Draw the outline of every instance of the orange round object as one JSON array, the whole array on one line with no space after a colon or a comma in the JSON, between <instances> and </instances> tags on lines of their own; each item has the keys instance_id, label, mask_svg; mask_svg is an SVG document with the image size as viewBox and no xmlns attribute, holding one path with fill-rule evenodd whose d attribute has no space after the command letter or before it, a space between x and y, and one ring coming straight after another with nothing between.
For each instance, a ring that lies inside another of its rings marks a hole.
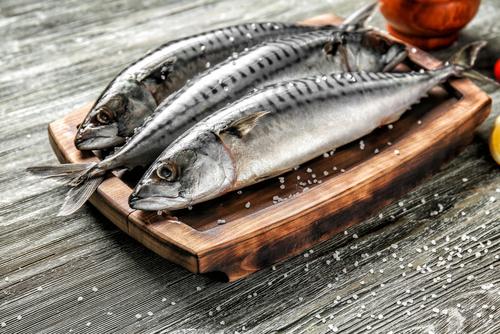
<instances>
[{"instance_id":1,"label":"orange round object","mask_svg":"<svg viewBox=\"0 0 500 334\"><path fill-rule=\"evenodd\" d=\"M423 49L434 49L447 46L454 42L458 37L458 32L475 16L481 0L380 0L380 10L388 22L388 29L390 33L399 38Z\"/></svg>"}]
</instances>

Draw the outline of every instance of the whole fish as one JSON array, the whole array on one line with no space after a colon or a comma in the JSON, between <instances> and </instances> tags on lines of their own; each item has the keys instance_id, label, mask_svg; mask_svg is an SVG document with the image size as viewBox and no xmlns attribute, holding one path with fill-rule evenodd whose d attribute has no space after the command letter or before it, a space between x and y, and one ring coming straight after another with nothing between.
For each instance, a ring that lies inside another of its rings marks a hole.
<instances>
[{"instance_id":1,"label":"whole fish","mask_svg":"<svg viewBox=\"0 0 500 334\"><path fill-rule=\"evenodd\" d=\"M450 65L431 71L404 73L392 73L348 72L305 78L269 86L236 102L201 121L170 145L151 166L137 185L128 202L132 208L144 210L172 210L185 208L191 205L217 197L223 194L281 174L324 153L353 141L371 132L378 127L396 121L412 105L421 99L430 89L452 77L465 75L474 62L477 52L485 43L479 42L468 46L459 52Z\"/></svg>"},{"instance_id":2,"label":"whole fish","mask_svg":"<svg viewBox=\"0 0 500 334\"><path fill-rule=\"evenodd\" d=\"M278 36L313 30L317 28L291 24L269 22L265 23L249 23L227 27L172 41L149 53L119 73L101 94L84 120L79 127L75 139L75 146L81 150L91 150L112 148L125 142L126 137L132 135L135 128L141 125L144 118L151 114L154 110L165 98L185 84L187 80L211 66L225 59L233 53Z\"/></svg>"},{"instance_id":3,"label":"whole fish","mask_svg":"<svg viewBox=\"0 0 500 334\"><path fill-rule=\"evenodd\" d=\"M164 101L129 140L126 144L102 162L102 166L107 164L112 168L124 166L131 167L139 165L147 166L174 140L192 125L217 109L242 96L249 91L261 85L304 76L313 73L325 73L345 70L346 65L371 71L379 71L389 69L402 60L406 55L405 47L400 44L389 44L372 32L341 32L334 30L321 30L294 35L274 41L263 43L227 61L221 63L197 77ZM377 44L378 50L372 46Z\"/></svg>"},{"instance_id":4,"label":"whole fish","mask_svg":"<svg viewBox=\"0 0 500 334\"><path fill-rule=\"evenodd\" d=\"M169 42L152 51L120 72L103 91L86 117L79 126L75 139L75 146L81 150L92 150L109 149L125 143L125 139L133 134L134 129L142 124L143 120L154 111L157 106L168 96L180 88L195 75L231 56L234 52L238 52L264 41L287 35L316 30L325 28L278 22L259 22L236 25L218 29L179 39ZM363 8L349 17L343 26L352 29L358 24L365 21L375 8L376 2Z\"/></svg>"},{"instance_id":5,"label":"whole fish","mask_svg":"<svg viewBox=\"0 0 500 334\"><path fill-rule=\"evenodd\" d=\"M174 139L195 122L224 104L241 96L260 82L271 82L289 77L304 75L312 70L318 73L337 70L341 70L346 66L359 66L363 69L380 70L392 68L396 64L406 55L405 47L398 43L393 44L386 41L373 32L350 32L334 29L299 34L275 41L263 43L243 53L236 58L219 64L167 98L144 125L138 129L126 144L98 163L82 165L61 165L36 167L29 169L33 172L48 176L78 176L69 183L72 188L69 192L59 214L64 215L74 212L93 192L102 180L106 171L119 168L132 168L136 166L148 166Z\"/></svg>"}]
</instances>

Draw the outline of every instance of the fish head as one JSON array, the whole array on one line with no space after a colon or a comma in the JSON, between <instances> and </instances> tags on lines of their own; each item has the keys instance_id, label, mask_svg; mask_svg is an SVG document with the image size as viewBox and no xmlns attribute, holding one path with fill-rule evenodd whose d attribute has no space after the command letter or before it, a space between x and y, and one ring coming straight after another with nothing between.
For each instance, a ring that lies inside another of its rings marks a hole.
<instances>
[{"instance_id":1,"label":"fish head","mask_svg":"<svg viewBox=\"0 0 500 334\"><path fill-rule=\"evenodd\" d=\"M341 30L333 32L331 41L325 46L325 52L333 58L344 71L360 71L375 72L392 70L394 67L405 59L407 55L406 47L404 44L392 41L372 30L350 31L344 31Z\"/></svg>"},{"instance_id":2,"label":"fish head","mask_svg":"<svg viewBox=\"0 0 500 334\"><path fill-rule=\"evenodd\" d=\"M180 138L170 145L150 167L137 185L129 199L130 206L135 209L146 210L175 210L189 207L189 206L218 196L226 192L234 182L235 178L234 163L230 154L216 133L208 131L200 133L195 131L185 136Z\"/></svg>"},{"instance_id":3,"label":"fish head","mask_svg":"<svg viewBox=\"0 0 500 334\"><path fill-rule=\"evenodd\" d=\"M111 148L125 143L126 138L133 134L135 128L141 125L145 116L150 114L156 107L156 103L153 97L145 88L141 83L135 80L123 80L123 81L112 83L99 98L78 128L75 138L75 146L81 150L98 150Z\"/></svg>"}]
</instances>

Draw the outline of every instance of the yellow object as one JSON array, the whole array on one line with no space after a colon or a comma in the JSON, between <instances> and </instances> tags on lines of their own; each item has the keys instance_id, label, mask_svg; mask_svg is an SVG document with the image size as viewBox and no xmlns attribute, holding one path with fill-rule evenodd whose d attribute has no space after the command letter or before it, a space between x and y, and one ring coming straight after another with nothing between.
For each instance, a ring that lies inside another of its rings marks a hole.
<instances>
[{"instance_id":1,"label":"yellow object","mask_svg":"<svg viewBox=\"0 0 500 334\"><path fill-rule=\"evenodd\" d=\"M492 130L489 143L490 149L491 154L494 160L500 165L500 116L498 116L493 126L493 130Z\"/></svg>"}]
</instances>

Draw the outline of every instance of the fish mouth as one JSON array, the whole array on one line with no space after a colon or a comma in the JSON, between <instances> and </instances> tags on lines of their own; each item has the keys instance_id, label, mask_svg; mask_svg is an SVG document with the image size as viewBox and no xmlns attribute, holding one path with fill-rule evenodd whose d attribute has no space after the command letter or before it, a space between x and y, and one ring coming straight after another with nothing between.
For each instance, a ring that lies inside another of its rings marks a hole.
<instances>
[{"instance_id":1,"label":"fish mouth","mask_svg":"<svg viewBox=\"0 0 500 334\"><path fill-rule=\"evenodd\" d=\"M75 146L80 150L100 150L112 148L119 145L125 143L125 139L122 137L108 137L101 136L85 139L79 138L75 139Z\"/></svg>"},{"instance_id":2,"label":"fish mouth","mask_svg":"<svg viewBox=\"0 0 500 334\"><path fill-rule=\"evenodd\" d=\"M75 137L75 146L80 150L100 150L105 149L112 148L125 142L125 138L118 135L118 127L115 125L106 125L108 126L90 127L90 126L79 129Z\"/></svg>"},{"instance_id":3,"label":"fish mouth","mask_svg":"<svg viewBox=\"0 0 500 334\"><path fill-rule=\"evenodd\" d=\"M187 208L190 204L188 200L184 198L180 197L155 196L144 198L137 196L131 196L129 199L129 206L134 209L146 211L170 210L177 210Z\"/></svg>"}]
</instances>

